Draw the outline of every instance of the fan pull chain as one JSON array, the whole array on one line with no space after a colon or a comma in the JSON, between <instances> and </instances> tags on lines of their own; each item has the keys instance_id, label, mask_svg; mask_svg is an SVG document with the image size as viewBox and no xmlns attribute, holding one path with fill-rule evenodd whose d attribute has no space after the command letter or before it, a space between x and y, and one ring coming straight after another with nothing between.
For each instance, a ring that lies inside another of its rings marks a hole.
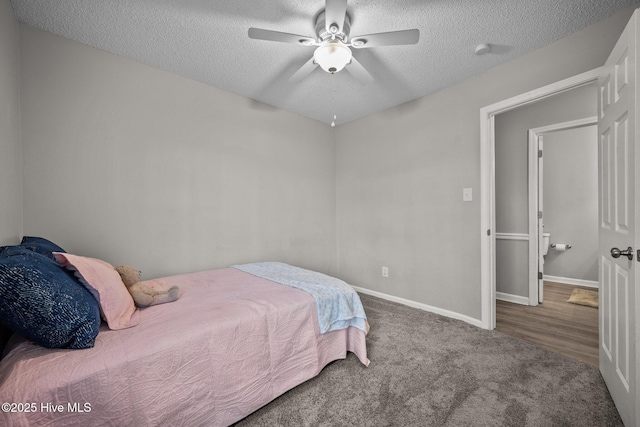
<instances>
[{"instance_id":1,"label":"fan pull chain","mask_svg":"<svg viewBox=\"0 0 640 427\"><path fill-rule=\"evenodd\" d=\"M335 74L331 74L332 95L331 104L331 105L335 107ZM335 122L337 118L337 116L335 113L333 116L333 120L331 123L331 127L335 127L336 123Z\"/></svg>"}]
</instances>

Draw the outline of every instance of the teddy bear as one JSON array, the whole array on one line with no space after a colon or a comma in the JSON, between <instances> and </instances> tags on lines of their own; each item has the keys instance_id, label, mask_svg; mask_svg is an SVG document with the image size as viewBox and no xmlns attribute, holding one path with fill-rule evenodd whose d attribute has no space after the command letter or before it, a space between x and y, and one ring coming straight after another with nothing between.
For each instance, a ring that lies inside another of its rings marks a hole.
<instances>
[{"instance_id":1,"label":"teddy bear","mask_svg":"<svg viewBox=\"0 0 640 427\"><path fill-rule=\"evenodd\" d=\"M178 299L179 295L179 286L173 286L167 290L158 290L150 286L144 282L140 281L140 271L128 265L120 265L115 268L132 297L137 307L145 307L174 301Z\"/></svg>"}]
</instances>

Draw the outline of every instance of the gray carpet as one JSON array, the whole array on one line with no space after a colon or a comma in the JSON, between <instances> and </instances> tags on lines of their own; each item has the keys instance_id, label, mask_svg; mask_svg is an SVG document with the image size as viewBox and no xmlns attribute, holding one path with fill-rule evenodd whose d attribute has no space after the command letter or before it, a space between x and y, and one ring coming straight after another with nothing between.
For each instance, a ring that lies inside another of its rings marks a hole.
<instances>
[{"instance_id":1,"label":"gray carpet","mask_svg":"<svg viewBox=\"0 0 640 427\"><path fill-rule=\"evenodd\" d=\"M332 362L315 378L300 385L236 424L240 426L514 426L623 426L598 369L498 332L482 330L466 323L366 295L360 295L372 327L367 340L370 366L366 369L352 353L344 360Z\"/></svg>"}]
</instances>

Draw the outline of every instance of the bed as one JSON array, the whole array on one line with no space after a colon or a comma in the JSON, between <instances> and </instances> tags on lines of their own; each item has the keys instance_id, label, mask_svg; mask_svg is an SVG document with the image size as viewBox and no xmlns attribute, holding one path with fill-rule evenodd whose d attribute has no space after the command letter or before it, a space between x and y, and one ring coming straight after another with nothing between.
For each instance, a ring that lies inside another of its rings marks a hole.
<instances>
[{"instance_id":1,"label":"bed","mask_svg":"<svg viewBox=\"0 0 640 427\"><path fill-rule=\"evenodd\" d=\"M364 366L368 365L365 337L368 326L362 312L354 311L351 324L342 311L321 305L313 294L301 289L310 277L325 278L330 282L338 279L279 263L268 263L266 270L284 269L287 273L281 283L266 274L252 270L257 264L251 264L155 279L154 285L160 287L180 286L180 298L173 302L137 310L136 326L112 330L106 322L102 322L92 347L83 349L51 349L40 346L15 334L10 339L0 364L1 425L148 425L225 426L242 419L288 390L317 375L331 361L345 358L347 352L353 352ZM327 325L317 307L338 313Z\"/></svg>"}]
</instances>

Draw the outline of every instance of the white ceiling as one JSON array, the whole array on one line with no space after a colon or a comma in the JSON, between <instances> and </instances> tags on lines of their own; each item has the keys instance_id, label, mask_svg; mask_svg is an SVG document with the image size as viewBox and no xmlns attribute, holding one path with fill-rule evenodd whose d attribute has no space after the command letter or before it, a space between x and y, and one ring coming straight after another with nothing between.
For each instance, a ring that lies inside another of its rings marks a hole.
<instances>
[{"instance_id":1,"label":"white ceiling","mask_svg":"<svg viewBox=\"0 0 640 427\"><path fill-rule=\"evenodd\" d=\"M420 29L420 41L415 45L382 47L354 50L354 55L376 80L371 85L361 85L345 70L332 76L318 68L301 83L293 84L287 79L313 55L313 47L249 39L247 33L249 26L315 37L313 20L324 7L324 0L273 0L269 1L209 0L11 0L18 20L61 36L142 62L249 98L328 123L336 116L338 125L426 95L546 45L607 17L639 0L416 0L380 1L348 0L347 12L351 17L351 36L415 28ZM473 50L480 43L492 44L492 52L477 57Z\"/></svg>"}]
</instances>

